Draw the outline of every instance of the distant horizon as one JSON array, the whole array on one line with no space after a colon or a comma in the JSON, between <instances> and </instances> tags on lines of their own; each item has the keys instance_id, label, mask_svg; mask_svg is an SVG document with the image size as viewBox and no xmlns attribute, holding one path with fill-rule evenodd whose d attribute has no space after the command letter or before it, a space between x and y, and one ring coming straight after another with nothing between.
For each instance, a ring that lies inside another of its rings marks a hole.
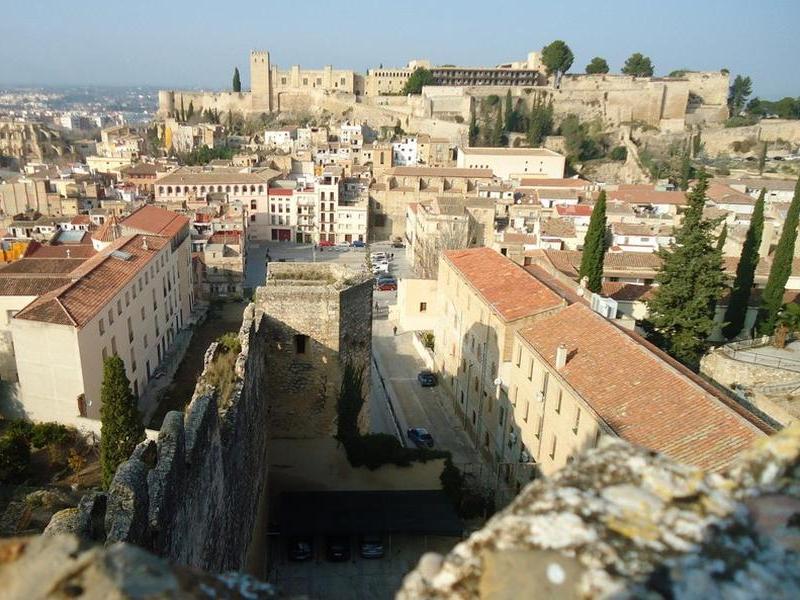
<instances>
[{"instance_id":1,"label":"distant horizon","mask_svg":"<svg viewBox=\"0 0 800 600\"><path fill-rule=\"evenodd\" d=\"M197 3L178 0L165 4L152 0L121 6L95 0L85 0L78 5L49 0L5 7L0 28L0 55L13 58L0 62L0 87L104 87L229 90L234 67L239 66L244 88L249 88L248 59L250 49L269 50L272 62L285 69L294 64L317 69L327 64L364 73L382 63L386 67L402 67L415 58L427 58L433 63L484 67L522 59L557 38L568 42L576 58L569 73L580 74L594 55L606 58L613 74L618 73L626 58L636 51L651 57L658 77L675 70L710 71L729 70L732 78L739 74L752 77L754 96L772 100L800 96L800 71L795 64L800 53L800 38L794 31L800 19L800 1L774 0L761 10L742 0L674 0L657 2L649 0L616 0L599 10L595 1L574 0L569 9L535 0L508 0L494 12L502 18L489 17L485 4L474 0L444 0L435 4L414 0L388 8L367 0L350 0L333 5L315 0L289 6L246 0L231 0L224 9L235 29ZM85 39L64 35L64 31L80 31ZM95 39L85 32L99 32Z\"/></svg>"}]
</instances>

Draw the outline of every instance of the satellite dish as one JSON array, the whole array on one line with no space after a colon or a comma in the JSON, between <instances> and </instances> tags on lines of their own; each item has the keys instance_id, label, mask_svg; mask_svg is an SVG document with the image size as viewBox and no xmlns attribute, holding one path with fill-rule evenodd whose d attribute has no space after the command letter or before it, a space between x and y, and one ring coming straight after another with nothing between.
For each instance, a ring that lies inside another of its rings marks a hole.
<instances>
[{"instance_id":1,"label":"satellite dish","mask_svg":"<svg viewBox=\"0 0 800 600\"><path fill-rule=\"evenodd\" d=\"M494 380L494 384L495 386L499 386L502 385L503 382L501 378L499 377Z\"/></svg>"}]
</instances>

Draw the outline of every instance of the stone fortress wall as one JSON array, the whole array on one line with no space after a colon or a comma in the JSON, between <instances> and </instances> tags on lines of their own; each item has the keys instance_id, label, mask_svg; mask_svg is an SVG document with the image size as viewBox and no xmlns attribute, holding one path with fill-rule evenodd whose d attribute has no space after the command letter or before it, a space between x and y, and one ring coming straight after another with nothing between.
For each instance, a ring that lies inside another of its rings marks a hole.
<instances>
[{"instance_id":1,"label":"stone fortress wall","mask_svg":"<svg viewBox=\"0 0 800 600\"><path fill-rule=\"evenodd\" d=\"M263 539L259 527L265 513L267 469L267 429L264 425L271 406L264 354L263 319L252 304L245 309L244 320L239 333L242 349L236 361L237 387L232 399L222 403L215 389L204 384L203 379L218 347L213 343L206 355L206 367L185 414L173 411L166 415L156 442L146 441L139 445L129 460L119 467L108 492L85 496L77 508L59 512L54 516L45 533L72 532L83 538L107 543L126 542L138 545L174 563L196 567L213 572L243 569L262 576L266 554L260 546Z\"/></svg>"}]
</instances>

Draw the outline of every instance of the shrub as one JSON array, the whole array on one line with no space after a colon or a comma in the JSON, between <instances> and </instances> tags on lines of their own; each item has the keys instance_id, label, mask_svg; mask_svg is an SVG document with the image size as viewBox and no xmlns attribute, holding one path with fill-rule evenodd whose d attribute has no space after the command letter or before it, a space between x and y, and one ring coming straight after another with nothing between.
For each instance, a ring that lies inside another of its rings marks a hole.
<instances>
[{"instance_id":1,"label":"shrub","mask_svg":"<svg viewBox=\"0 0 800 600\"><path fill-rule=\"evenodd\" d=\"M72 439L72 433L66 426L52 422L40 423L33 425L30 441L35 448L41 448L52 445L60 445L65 444Z\"/></svg>"},{"instance_id":2,"label":"shrub","mask_svg":"<svg viewBox=\"0 0 800 600\"><path fill-rule=\"evenodd\" d=\"M609 159L616 161L625 161L627 158L627 149L623 146L619 146L612 149L609 155Z\"/></svg>"},{"instance_id":3,"label":"shrub","mask_svg":"<svg viewBox=\"0 0 800 600\"><path fill-rule=\"evenodd\" d=\"M28 438L19 429L15 430L9 429L0 439L0 482L6 484L18 482L24 478L30 461L30 447Z\"/></svg>"},{"instance_id":4,"label":"shrub","mask_svg":"<svg viewBox=\"0 0 800 600\"><path fill-rule=\"evenodd\" d=\"M421 339L423 346L433 351L435 345L435 341L434 332L426 331L421 334Z\"/></svg>"},{"instance_id":5,"label":"shrub","mask_svg":"<svg viewBox=\"0 0 800 600\"><path fill-rule=\"evenodd\" d=\"M492 107L496 105L500 102L500 98L497 94L492 94L486 97L486 102L488 106Z\"/></svg>"},{"instance_id":6,"label":"shrub","mask_svg":"<svg viewBox=\"0 0 800 600\"><path fill-rule=\"evenodd\" d=\"M241 351L241 342L236 332L229 332L220 336L217 340L221 347L223 352L228 353L233 353L238 355Z\"/></svg>"}]
</instances>

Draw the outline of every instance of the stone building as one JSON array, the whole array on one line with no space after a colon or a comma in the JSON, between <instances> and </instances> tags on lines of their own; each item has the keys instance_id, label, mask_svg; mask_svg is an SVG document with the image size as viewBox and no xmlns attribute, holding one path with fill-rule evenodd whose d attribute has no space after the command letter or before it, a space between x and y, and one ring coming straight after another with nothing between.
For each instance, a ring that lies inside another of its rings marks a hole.
<instances>
[{"instance_id":1,"label":"stone building","mask_svg":"<svg viewBox=\"0 0 800 600\"><path fill-rule=\"evenodd\" d=\"M508 148L467 147L458 149L457 167L469 169L490 169L496 177L506 180L516 177L537 177L545 179L558 179L564 176L566 161L564 156L551 150L543 148Z\"/></svg>"},{"instance_id":2,"label":"stone building","mask_svg":"<svg viewBox=\"0 0 800 600\"><path fill-rule=\"evenodd\" d=\"M309 439L330 437L336 432L337 402L345 362L364 372L364 398L369 397L372 313L372 279L365 273L332 263L273 263L269 265L266 285L257 290L255 302L258 310L264 312L267 343L266 351L267 379L272 387L274 399L269 419L271 438ZM367 423L366 403L361 415L362 423Z\"/></svg>"}]
</instances>

